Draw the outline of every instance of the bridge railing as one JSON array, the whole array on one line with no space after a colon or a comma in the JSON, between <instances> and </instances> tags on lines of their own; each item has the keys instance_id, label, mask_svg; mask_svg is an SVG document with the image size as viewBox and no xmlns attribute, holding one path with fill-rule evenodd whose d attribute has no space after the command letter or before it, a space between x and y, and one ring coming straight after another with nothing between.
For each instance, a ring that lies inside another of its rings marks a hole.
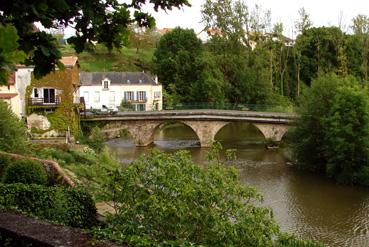
<instances>
[{"instance_id":1,"label":"bridge railing","mask_svg":"<svg viewBox=\"0 0 369 247\"><path fill-rule=\"evenodd\" d=\"M221 104L217 103L185 103L183 104L177 104L169 106L164 106L164 110L186 110L205 109L228 110L250 111L269 112L293 112L293 107L289 106L273 105L248 104L235 104L225 103Z\"/></svg>"}]
</instances>

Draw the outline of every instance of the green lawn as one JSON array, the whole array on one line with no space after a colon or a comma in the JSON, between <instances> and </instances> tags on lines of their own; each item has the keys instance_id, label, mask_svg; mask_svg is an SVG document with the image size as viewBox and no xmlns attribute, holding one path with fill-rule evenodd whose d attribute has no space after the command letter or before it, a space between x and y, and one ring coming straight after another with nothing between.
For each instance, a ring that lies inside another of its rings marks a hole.
<instances>
[{"instance_id":1,"label":"green lawn","mask_svg":"<svg viewBox=\"0 0 369 247\"><path fill-rule=\"evenodd\" d=\"M112 55L109 55L107 49L99 44L93 52L84 52L80 54L76 54L73 48L69 45L59 47L61 51L64 56L73 55L78 55L79 61L81 67L81 71L93 72L110 71L151 71L152 65L152 58L155 48L148 48L137 52L135 48L123 48L119 51L115 50L113 51Z\"/></svg>"}]
</instances>

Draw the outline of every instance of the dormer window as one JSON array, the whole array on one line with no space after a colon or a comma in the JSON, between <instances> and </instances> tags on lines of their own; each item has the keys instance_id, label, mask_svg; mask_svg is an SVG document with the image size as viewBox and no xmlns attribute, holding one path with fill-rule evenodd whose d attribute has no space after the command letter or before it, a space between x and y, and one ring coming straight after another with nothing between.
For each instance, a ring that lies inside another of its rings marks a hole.
<instances>
[{"instance_id":1,"label":"dormer window","mask_svg":"<svg viewBox=\"0 0 369 247\"><path fill-rule=\"evenodd\" d=\"M142 82L141 78L139 81L140 85Z\"/></svg>"},{"instance_id":2,"label":"dormer window","mask_svg":"<svg viewBox=\"0 0 369 247\"><path fill-rule=\"evenodd\" d=\"M103 90L109 90L110 82L108 79L104 79L102 82Z\"/></svg>"},{"instance_id":3,"label":"dormer window","mask_svg":"<svg viewBox=\"0 0 369 247\"><path fill-rule=\"evenodd\" d=\"M130 80L128 78L127 83L130 84Z\"/></svg>"}]
</instances>

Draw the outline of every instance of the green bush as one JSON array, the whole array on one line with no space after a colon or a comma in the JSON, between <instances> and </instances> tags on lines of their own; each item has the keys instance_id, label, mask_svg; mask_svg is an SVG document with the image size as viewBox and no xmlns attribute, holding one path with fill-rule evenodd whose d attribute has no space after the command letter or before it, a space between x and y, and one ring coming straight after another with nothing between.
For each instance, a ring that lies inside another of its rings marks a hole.
<instances>
[{"instance_id":1,"label":"green bush","mask_svg":"<svg viewBox=\"0 0 369 247\"><path fill-rule=\"evenodd\" d=\"M75 163L75 159L74 159L73 155L60 149L49 148L45 148L37 152L38 157L41 157L47 159L51 159L49 158L56 160L60 162L65 162L63 163L70 164Z\"/></svg>"},{"instance_id":2,"label":"green bush","mask_svg":"<svg viewBox=\"0 0 369 247\"><path fill-rule=\"evenodd\" d=\"M89 137L82 135L78 137L78 141L79 140L81 144L85 144L92 148L95 152L99 153L105 146L105 139L103 134L102 133L100 128L96 126L92 128L90 132Z\"/></svg>"},{"instance_id":3,"label":"green bush","mask_svg":"<svg viewBox=\"0 0 369 247\"><path fill-rule=\"evenodd\" d=\"M2 182L8 184L14 183L35 184L46 185L48 181L47 173L44 168L41 164L35 161L29 160L17 160L12 163L6 167L3 175Z\"/></svg>"},{"instance_id":4,"label":"green bush","mask_svg":"<svg viewBox=\"0 0 369 247\"><path fill-rule=\"evenodd\" d=\"M95 204L90 195L84 190L80 188L77 189L61 187L49 187L33 184L29 185L25 184L0 184L0 206L5 208L14 209L33 216L67 225L72 227L89 228L97 224Z\"/></svg>"},{"instance_id":5,"label":"green bush","mask_svg":"<svg viewBox=\"0 0 369 247\"><path fill-rule=\"evenodd\" d=\"M0 99L0 150L19 153L27 151L27 140L26 129L23 122L14 114L7 103Z\"/></svg>"},{"instance_id":6,"label":"green bush","mask_svg":"<svg viewBox=\"0 0 369 247\"><path fill-rule=\"evenodd\" d=\"M86 152L74 150L69 152L71 154L75 161L75 163L79 164L92 165L97 163L98 161L96 154L95 154L92 149L91 152Z\"/></svg>"},{"instance_id":7,"label":"green bush","mask_svg":"<svg viewBox=\"0 0 369 247\"><path fill-rule=\"evenodd\" d=\"M108 183L111 195L110 201L114 201L118 212L108 219L108 228L96 231L97 235L111 238L115 240L126 241L136 246L155 246L173 241L173 245L166 246L179 246L192 243L197 245L212 246L271 246L279 233L279 228L273 218L271 210L260 206L261 196L254 188L240 184L236 170L225 168L215 161L206 168L202 168L193 163L189 154L185 152L178 152L174 154L166 154L155 151L132 163L127 169L118 169L111 173Z\"/></svg>"},{"instance_id":8,"label":"green bush","mask_svg":"<svg viewBox=\"0 0 369 247\"><path fill-rule=\"evenodd\" d=\"M340 78L335 75L323 75L316 79L301 101L300 116L291 132L292 149L296 159L298 167L314 171L319 171L341 183L356 184L369 184L369 155L368 151L369 145L369 99L367 89L362 87L355 78L351 77Z\"/></svg>"}]
</instances>

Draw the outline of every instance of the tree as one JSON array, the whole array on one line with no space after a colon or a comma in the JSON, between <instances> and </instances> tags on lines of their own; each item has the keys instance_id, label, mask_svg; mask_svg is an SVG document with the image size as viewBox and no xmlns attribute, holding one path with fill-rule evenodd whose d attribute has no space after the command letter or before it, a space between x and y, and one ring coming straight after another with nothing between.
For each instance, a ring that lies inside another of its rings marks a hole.
<instances>
[{"instance_id":1,"label":"tree","mask_svg":"<svg viewBox=\"0 0 369 247\"><path fill-rule=\"evenodd\" d=\"M132 47L136 48L136 53L139 53L141 49L142 50L146 48L151 48L151 49L155 48L160 38L160 35L153 29L142 27L140 27L136 25L132 25L130 26L129 45Z\"/></svg>"},{"instance_id":2,"label":"tree","mask_svg":"<svg viewBox=\"0 0 369 247\"><path fill-rule=\"evenodd\" d=\"M299 18L295 23L295 27L297 31L298 34L302 34L313 25L310 19L309 15L304 8L300 8L298 12L299 14ZM295 67L296 67L297 91L296 93L298 98L300 96L301 86L300 74L301 68L301 50L298 43L295 44L293 55L294 53Z\"/></svg>"},{"instance_id":3,"label":"tree","mask_svg":"<svg viewBox=\"0 0 369 247\"><path fill-rule=\"evenodd\" d=\"M344 36L341 30L336 27L323 27L315 28L315 27L307 30L302 34L297 37L296 42L297 49L299 50L300 56L300 79L309 86L311 83L312 79L316 78L320 73L331 73L329 72L344 74L339 72L348 70L345 67L346 61L344 52L342 53L345 49L344 43L342 40Z\"/></svg>"},{"instance_id":4,"label":"tree","mask_svg":"<svg viewBox=\"0 0 369 247\"><path fill-rule=\"evenodd\" d=\"M357 36L360 42L360 45L362 48L361 52L362 64L361 70L364 76L364 79L367 83L368 79L368 69L369 49L369 17L364 15L359 15L353 19L353 24L352 28L354 32L355 36Z\"/></svg>"},{"instance_id":5,"label":"tree","mask_svg":"<svg viewBox=\"0 0 369 247\"><path fill-rule=\"evenodd\" d=\"M15 65L18 63L23 62L26 56L22 51L17 50L19 46L17 42L19 38L16 30L13 26L9 25L3 26L0 23L0 85L8 83L9 75L13 71L15 70Z\"/></svg>"},{"instance_id":6,"label":"tree","mask_svg":"<svg viewBox=\"0 0 369 247\"><path fill-rule=\"evenodd\" d=\"M52 35L37 29L33 23L38 22L45 28L53 28L59 26L67 27L72 25L76 30L76 36L71 38L69 42L73 44L77 52L81 52L85 49L86 45L95 41L102 42L110 49L114 47L120 48L123 45L122 40L128 25L135 22L140 26L145 26L152 27L155 21L151 15L142 11L142 6L148 2L152 3L156 12L159 8L165 10L169 10L175 7L179 8L185 5L190 5L188 0L133 0L129 3L112 0L105 1L99 0L88 1L84 0L69 1L65 0L41 1L30 1L26 2L21 0L7 1L2 0L0 3L0 23L3 25L11 24L15 27L19 36L19 46L18 50L25 52L29 58L24 63L35 65L34 73L36 77L40 77L48 73L57 66L62 67L59 61L61 54L57 47L56 40Z\"/></svg>"},{"instance_id":7,"label":"tree","mask_svg":"<svg viewBox=\"0 0 369 247\"><path fill-rule=\"evenodd\" d=\"M26 129L25 129L24 125L20 120L11 110L8 104L0 99L0 150L7 152L17 153L26 151L27 143Z\"/></svg>"},{"instance_id":8,"label":"tree","mask_svg":"<svg viewBox=\"0 0 369 247\"><path fill-rule=\"evenodd\" d=\"M160 40L157 48L154 54L154 65L155 63L154 71L158 76L165 90L169 93L178 96L180 102L191 102L191 88L195 82L199 80L199 67L197 62L203 51L202 41L197 37L193 30L179 28L175 28L174 30L162 36Z\"/></svg>"},{"instance_id":9,"label":"tree","mask_svg":"<svg viewBox=\"0 0 369 247\"><path fill-rule=\"evenodd\" d=\"M319 77L313 81L311 88L308 90L301 103L300 116L292 133L292 147L297 160L297 164L300 168L323 172L328 176L333 178L340 182L347 183L369 183L368 155L369 123L369 103L368 96L365 91L353 77L348 77L340 78L333 74L330 74Z\"/></svg>"}]
</instances>

